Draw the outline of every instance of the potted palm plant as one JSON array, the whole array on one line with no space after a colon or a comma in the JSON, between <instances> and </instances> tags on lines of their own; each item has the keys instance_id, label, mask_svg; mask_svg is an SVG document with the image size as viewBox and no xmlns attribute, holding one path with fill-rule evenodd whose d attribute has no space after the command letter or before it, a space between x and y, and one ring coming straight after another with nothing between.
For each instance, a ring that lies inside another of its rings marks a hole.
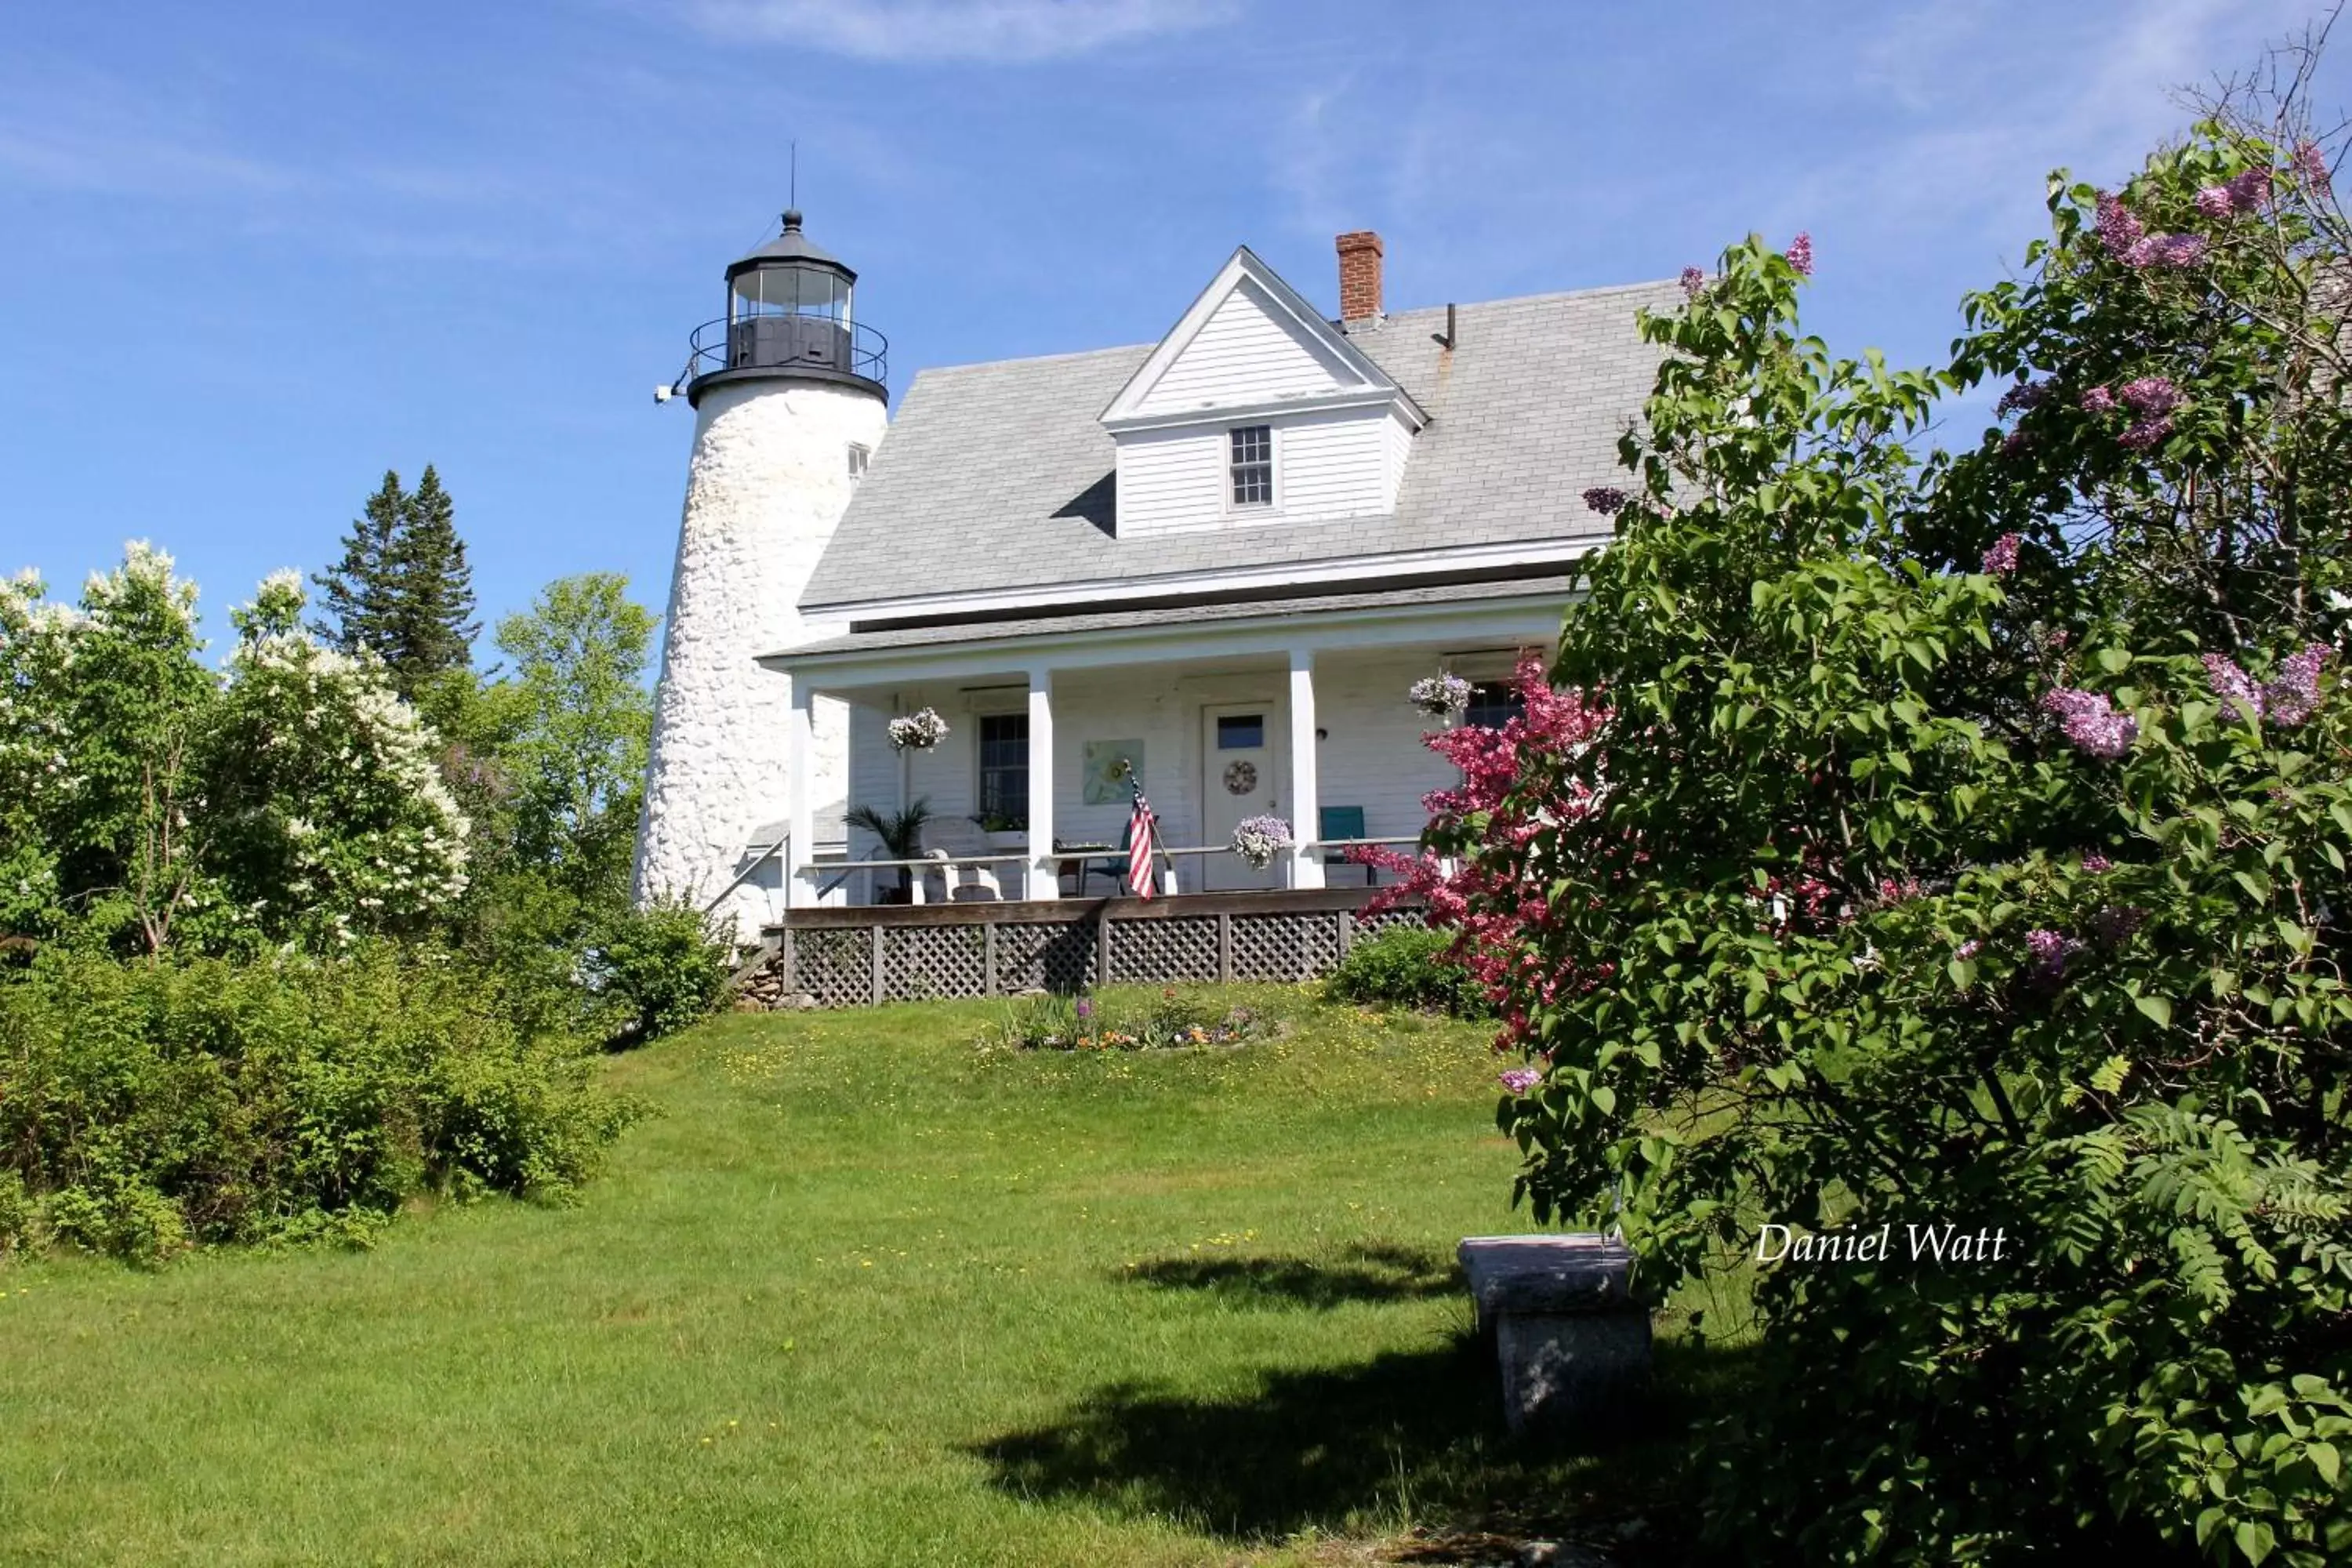
<instances>
[{"instance_id":1,"label":"potted palm plant","mask_svg":"<svg viewBox=\"0 0 2352 1568\"><path fill-rule=\"evenodd\" d=\"M925 796L901 810L886 816L870 805L855 805L845 814L847 826L867 831L882 842L887 858L909 861L921 858L923 830L934 816ZM911 902L915 868L904 866L898 868L898 887L885 891L879 901L894 903Z\"/></svg>"}]
</instances>

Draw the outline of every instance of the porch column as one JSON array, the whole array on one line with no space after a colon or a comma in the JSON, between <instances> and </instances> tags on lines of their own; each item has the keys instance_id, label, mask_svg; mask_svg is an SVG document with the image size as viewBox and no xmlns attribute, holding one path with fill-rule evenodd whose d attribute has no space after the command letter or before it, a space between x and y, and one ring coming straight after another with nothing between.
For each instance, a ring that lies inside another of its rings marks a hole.
<instances>
[{"instance_id":1,"label":"porch column","mask_svg":"<svg viewBox=\"0 0 2352 1568\"><path fill-rule=\"evenodd\" d=\"M800 868L814 860L813 761L814 742L812 715L815 691L805 675L791 676L790 707L787 718L787 827L789 840L784 858L787 908L811 908L818 902L818 886L813 879L800 874Z\"/></svg>"},{"instance_id":2,"label":"porch column","mask_svg":"<svg viewBox=\"0 0 2352 1568\"><path fill-rule=\"evenodd\" d=\"M1322 849L1313 842L1319 835L1319 794L1317 705L1313 679L1313 649L1295 647L1289 650L1290 784L1295 845L1291 851L1290 886L1295 889L1317 889L1325 886Z\"/></svg>"},{"instance_id":3,"label":"porch column","mask_svg":"<svg viewBox=\"0 0 2352 1568\"><path fill-rule=\"evenodd\" d=\"M1031 900L1053 900L1058 897L1057 858L1054 850L1055 814L1053 670L1040 666L1028 671L1028 783L1027 831L1028 863L1025 894Z\"/></svg>"}]
</instances>

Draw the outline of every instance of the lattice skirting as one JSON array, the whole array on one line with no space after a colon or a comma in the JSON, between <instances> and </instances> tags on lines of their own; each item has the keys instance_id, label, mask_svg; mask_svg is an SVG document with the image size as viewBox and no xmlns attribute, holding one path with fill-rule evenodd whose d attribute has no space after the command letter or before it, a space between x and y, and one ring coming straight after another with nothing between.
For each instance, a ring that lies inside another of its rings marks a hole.
<instances>
[{"instance_id":1,"label":"lattice skirting","mask_svg":"<svg viewBox=\"0 0 2352 1568\"><path fill-rule=\"evenodd\" d=\"M1297 982L1328 973L1353 942L1393 924L1420 922L1421 911L1405 908L1365 916L1351 910L1279 910L1119 919L1089 915L1070 919L793 928L747 994L782 1005L802 992L824 1007L1044 990L1068 993L1100 984L1235 981Z\"/></svg>"}]
</instances>

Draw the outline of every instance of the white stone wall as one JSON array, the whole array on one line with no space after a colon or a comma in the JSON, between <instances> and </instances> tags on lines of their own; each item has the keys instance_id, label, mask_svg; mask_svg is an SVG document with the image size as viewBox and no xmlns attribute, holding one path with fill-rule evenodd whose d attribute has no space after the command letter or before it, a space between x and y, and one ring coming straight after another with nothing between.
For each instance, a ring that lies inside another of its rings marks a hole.
<instances>
[{"instance_id":1,"label":"white stone wall","mask_svg":"<svg viewBox=\"0 0 2352 1568\"><path fill-rule=\"evenodd\" d=\"M755 658L837 629L803 622L796 602L854 491L846 449L878 447L887 424L884 401L866 392L817 382L763 380L712 388L700 402L672 586L635 880L635 897L709 900L735 876L756 833L786 818L788 678L761 668ZM820 697L812 715L817 742L811 773L819 838L838 842L847 782L847 705ZM740 939L747 941L771 914L772 891L754 882L729 902Z\"/></svg>"}]
</instances>

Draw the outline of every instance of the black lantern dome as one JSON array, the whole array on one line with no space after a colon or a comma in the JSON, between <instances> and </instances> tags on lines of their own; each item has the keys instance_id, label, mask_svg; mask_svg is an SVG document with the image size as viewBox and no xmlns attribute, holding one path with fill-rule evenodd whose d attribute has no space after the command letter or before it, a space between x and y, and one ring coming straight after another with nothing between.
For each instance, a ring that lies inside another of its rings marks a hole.
<instances>
[{"instance_id":1,"label":"black lantern dome","mask_svg":"<svg viewBox=\"0 0 2352 1568\"><path fill-rule=\"evenodd\" d=\"M887 342L881 334L856 321L853 306L856 273L807 239L798 210L786 210L780 236L726 268L727 314L696 331L688 398L695 402L709 385L741 380L786 378L830 381L885 395Z\"/></svg>"}]
</instances>

